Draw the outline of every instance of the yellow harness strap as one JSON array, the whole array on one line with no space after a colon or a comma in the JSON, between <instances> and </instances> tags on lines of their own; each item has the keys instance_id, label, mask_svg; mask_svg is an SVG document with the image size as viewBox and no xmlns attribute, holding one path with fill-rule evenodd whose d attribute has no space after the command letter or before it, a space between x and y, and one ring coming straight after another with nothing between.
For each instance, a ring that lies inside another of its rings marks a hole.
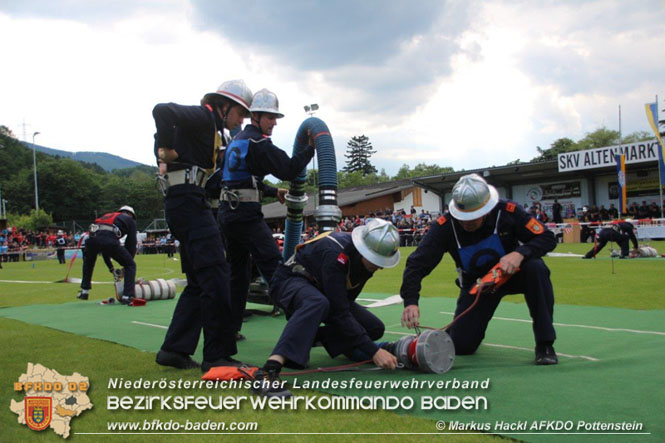
<instances>
[{"instance_id":1,"label":"yellow harness strap","mask_svg":"<svg viewBox=\"0 0 665 443\"><path fill-rule=\"evenodd\" d=\"M222 140L219 131L215 130L214 143L214 147L212 159L212 168L206 170L207 175L211 174L215 171L216 167L216 162L219 151L219 149L222 145Z\"/></svg>"},{"instance_id":2,"label":"yellow harness strap","mask_svg":"<svg viewBox=\"0 0 665 443\"><path fill-rule=\"evenodd\" d=\"M306 245L317 241L328 236L329 235L335 231L331 230L318 235L315 237L305 242L296 245L295 250L296 252L300 249Z\"/></svg>"}]
</instances>

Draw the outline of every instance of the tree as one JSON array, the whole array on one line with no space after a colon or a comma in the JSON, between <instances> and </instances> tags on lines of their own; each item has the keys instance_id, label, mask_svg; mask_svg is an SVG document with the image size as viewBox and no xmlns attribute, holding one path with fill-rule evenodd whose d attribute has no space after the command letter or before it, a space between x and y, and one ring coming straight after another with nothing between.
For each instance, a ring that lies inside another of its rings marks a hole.
<instances>
[{"instance_id":1,"label":"tree","mask_svg":"<svg viewBox=\"0 0 665 443\"><path fill-rule=\"evenodd\" d=\"M577 142L578 150L586 150L612 146L620 144L620 140L619 132L614 130L610 130L604 127L592 132L586 134L585 137Z\"/></svg>"},{"instance_id":2,"label":"tree","mask_svg":"<svg viewBox=\"0 0 665 443\"><path fill-rule=\"evenodd\" d=\"M372 150L372 145L364 134L360 136L355 136L347 143L347 154L344 155L348 159L343 171L351 173L359 171L364 175L373 174L377 174L377 169L370 163L369 159L376 151Z\"/></svg>"},{"instance_id":3,"label":"tree","mask_svg":"<svg viewBox=\"0 0 665 443\"><path fill-rule=\"evenodd\" d=\"M627 144L632 143L649 140L654 138L654 134L652 132L642 131L637 131L624 136L621 140L621 144Z\"/></svg>"},{"instance_id":4,"label":"tree","mask_svg":"<svg viewBox=\"0 0 665 443\"><path fill-rule=\"evenodd\" d=\"M412 170L408 164L403 164L396 175L392 178L396 180L417 177L431 176L440 175L446 173L454 172L454 169L451 167L441 167L435 164L429 165L423 163L419 163Z\"/></svg>"},{"instance_id":5,"label":"tree","mask_svg":"<svg viewBox=\"0 0 665 443\"><path fill-rule=\"evenodd\" d=\"M364 174L360 171L350 172L340 171L337 173L338 179L338 188L340 189L361 186L365 186L390 181L390 179L383 169L381 174Z\"/></svg>"},{"instance_id":6,"label":"tree","mask_svg":"<svg viewBox=\"0 0 665 443\"><path fill-rule=\"evenodd\" d=\"M39 211L32 209L29 215L20 215L13 213L8 213L8 225L23 229L35 231L46 227L53 223L53 217L40 208Z\"/></svg>"},{"instance_id":7,"label":"tree","mask_svg":"<svg viewBox=\"0 0 665 443\"><path fill-rule=\"evenodd\" d=\"M551 160L556 160L559 153L561 153L579 150L576 143L570 138L565 137L556 140L551 144L549 149L543 149L537 145L536 149L540 155L531 160L534 162L539 162Z\"/></svg>"}]
</instances>

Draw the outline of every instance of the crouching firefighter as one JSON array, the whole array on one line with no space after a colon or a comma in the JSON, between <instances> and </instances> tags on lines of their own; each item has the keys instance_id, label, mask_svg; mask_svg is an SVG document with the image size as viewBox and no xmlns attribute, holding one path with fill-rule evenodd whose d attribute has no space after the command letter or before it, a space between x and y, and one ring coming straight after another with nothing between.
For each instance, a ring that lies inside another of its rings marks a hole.
<instances>
[{"instance_id":1,"label":"crouching firefighter","mask_svg":"<svg viewBox=\"0 0 665 443\"><path fill-rule=\"evenodd\" d=\"M247 125L234 139L226 149L222 171L222 189L218 218L225 240L226 256L230 266L231 274L230 288L233 307L233 325L238 339L244 338L240 333L250 281L250 254L262 276L269 282L282 258L271 231L264 219L261 207L262 196L275 197L283 204L288 190L275 188L264 184L263 177L270 174L284 181L295 179L307 165L314 155L313 141L310 136L309 146L291 158L282 150L273 144L270 137L278 119L285 116L279 112L279 103L276 95L265 88L254 94L251 107L251 124Z\"/></svg>"},{"instance_id":2,"label":"crouching firefighter","mask_svg":"<svg viewBox=\"0 0 665 443\"><path fill-rule=\"evenodd\" d=\"M110 272L115 273L110 259L111 257L124 268L124 286L122 295L118 294L121 303L128 304L135 295L135 287L136 265L134 259L137 248L137 235L136 216L132 206L122 206L118 211L106 214L95 220L89 229L89 236L85 242L83 262L83 272L81 288L77 298L88 301L92 277L98 253L101 253ZM122 236L126 236L124 246L120 242Z\"/></svg>"},{"instance_id":3,"label":"crouching firefighter","mask_svg":"<svg viewBox=\"0 0 665 443\"><path fill-rule=\"evenodd\" d=\"M632 223L625 221L614 223L612 226L601 229L599 234L597 244L581 258L586 259L594 258L606 245L610 241L616 242L621 247L621 252L620 259L630 258L630 249L629 251L630 241L633 244L634 250L638 249L638 242L634 232L635 232L635 227Z\"/></svg>"},{"instance_id":4,"label":"crouching firefighter","mask_svg":"<svg viewBox=\"0 0 665 443\"><path fill-rule=\"evenodd\" d=\"M541 257L556 247L556 240L554 234L516 203L499 198L497 190L476 174L470 174L461 177L453 188L449 211L431 223L429 231L407 260L401 291L405 307L401 322L408 327L418 326L419 320L418 302L422 279L431 273L441 260L445 251L451 254L460 275L457 282L460 288L455 315L458 319L448 330L457 355L474 354L484 338L488 324L504 295L520 293L524 295L533 323L533 330L536 342L535 353L535 365L550 365L558 362L553 346L556 336L553 324L554 295L549 270ZM491 293L483 293L474 307L464 315L460 316L476 299L468 293L478 278L482 277L498 263L504 275L513 275L507 283Z\"/></svg>"},{"instance_id":5,"label":"crouching firefighter","mask_svg":"<svg viewBox=\"0 0 665 443\"><path fill-rule=\"evenodd\" d=\"M272 298L286 313L288 321L271 355L263 366L255 375L254 393L268 396L291 396L290 392L280 383L275 383L282 367L303 368L308 364L310 350L315 343L321 343L332 358L342 354L354 360L371 359L379 368L394 369L397 363L396 357L373 342L382 337L385 329L382 321L355 301L366 283L378 269L395 267L400 260L398 231L392 224L380 219L372 219L366 225L358 227L351 233L339 232L328 232L296 247L296 252L286 263L279 266L271 282L270 293Z\"/></svg>"}]
</instances>

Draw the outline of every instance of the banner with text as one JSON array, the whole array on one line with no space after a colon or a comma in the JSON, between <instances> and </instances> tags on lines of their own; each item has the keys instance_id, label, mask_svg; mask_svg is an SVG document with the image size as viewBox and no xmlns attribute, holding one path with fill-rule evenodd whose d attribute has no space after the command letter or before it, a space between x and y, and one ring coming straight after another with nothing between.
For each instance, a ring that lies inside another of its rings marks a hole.
<instances>
[{"instance_id":1,"label":"banner with text","mask_svg":"<svg viewBox=\"0 0 665 443\"><path fill-rule=\"evenodd\" d=\"M621 154L625 155L626 164L654 161L658 161L658 143L656 139L646 141L638 142L622 145L606 147L588 150L569 152L558 154L558 172L567 172L571 171L615 166L615 156Z\"/></svg>"}]
</instances>

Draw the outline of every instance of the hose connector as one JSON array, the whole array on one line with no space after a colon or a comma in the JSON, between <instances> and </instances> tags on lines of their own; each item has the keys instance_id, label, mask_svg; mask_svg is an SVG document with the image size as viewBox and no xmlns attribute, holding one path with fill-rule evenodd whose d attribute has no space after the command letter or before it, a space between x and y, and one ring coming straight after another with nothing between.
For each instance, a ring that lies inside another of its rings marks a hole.
<instances>
[{"instance_id":1,"label":"hose connector","mask_svg":"<svg viewBox=\"0 0 665 443\"><path fill-rule=\"evenodd\" d=\"M286 203L287 208L294 210L303 210L306 206L309 198L306 194L299 196L295 196L288 192L285 197Z\"/></svg>"}]
</instances>

